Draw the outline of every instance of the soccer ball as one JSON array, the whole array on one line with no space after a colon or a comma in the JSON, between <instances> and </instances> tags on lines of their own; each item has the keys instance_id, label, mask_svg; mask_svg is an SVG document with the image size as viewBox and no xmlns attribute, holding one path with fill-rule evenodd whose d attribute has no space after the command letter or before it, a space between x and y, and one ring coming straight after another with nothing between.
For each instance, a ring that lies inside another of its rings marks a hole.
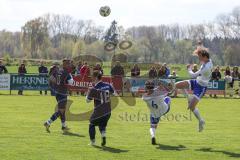
<instances>
[{"instance_id":1,"label":"soccer ball","mask_svg":"<svg viewBox=\"0 0 240 160\"><path fill-rule=\"evenodd\" d=\"M111 10L109 6L102 6L99 11L99 12L101 16L106 17L110 15L111 11Z\"/></svg>"}]
</instances>

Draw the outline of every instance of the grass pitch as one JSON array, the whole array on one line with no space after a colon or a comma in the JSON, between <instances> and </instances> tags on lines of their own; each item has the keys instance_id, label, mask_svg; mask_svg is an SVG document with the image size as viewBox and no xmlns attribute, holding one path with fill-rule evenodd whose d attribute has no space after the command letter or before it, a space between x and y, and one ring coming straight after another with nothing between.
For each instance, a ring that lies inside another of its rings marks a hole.
<instances>
[{"instance_id":1,"label":"grass pitch","mask_svg":"<svg viewBox=\"0 0 240 160\"><path fill-rule=\"evenodd\" d=\"M186 99L182 98L173 99L170 113L162 119L157 130L156 136L159 145L153 146L150 144L149 123L149 112L145 104L138 98L135 106L129 106L119 98L119 103L117 108L113 110L107 131L107 147L105 148L88 146L89 141L88 132L88 121L67 122L71 130L71 134L63 135L60 129L60 120L57 120L51 127L51 134L46 133L42 124L53 113L56 103L54 97L48 96L32 96L0 95L0 130L0 160L77 160L75 159L85 160L128 159L140 160L179 159L195 160L210 159L240 159L240 103L239 99L216 99L204 98L199 105L202 116L206 119L206 129L201 133L197 133L197 122L186 108ZM72 112L77 113L89 111L94 105L85 103L84 97L70 97L74 102L71 107ZM100 137L97 129L97 144L100 145Z\"/></svg>"}]
</instances>

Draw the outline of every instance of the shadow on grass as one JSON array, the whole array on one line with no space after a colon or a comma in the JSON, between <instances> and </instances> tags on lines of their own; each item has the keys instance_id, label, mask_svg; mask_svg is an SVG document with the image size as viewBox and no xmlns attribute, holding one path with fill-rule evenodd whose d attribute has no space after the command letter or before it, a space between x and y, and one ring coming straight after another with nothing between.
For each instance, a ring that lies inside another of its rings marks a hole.
<instances>
[{"instance_id":1,"label":"shadow on grass","mask_svg":"<svg viewBox=\"0 0 240 160\"><path fill-rule=\"evenodd\" d=\"M213 152L216 153L221 153L229 156L230 157L236 158L240 158L240 153L236 153L228 151L222 150L215 150L211 148L202 148L200 149L196 149L196 151L207 152L211 152L209 153Z\"/></svg>"},{"instance_id":2,"label":"shadow on grass","mask_svg":"<svg viewBox=\"0 0 240 160\"><path fill-rule=\"evenodd\" d=\"M124 150L110 147L104 146L105 147L96 146L92 146L95 148L99 149L99 150L113 153L120 153L127 152L130 150Z\"/></svg>"},{"instance_id":3,"label":"shadow on grass","mask_svg":"<svg viewBox=\"0 0 240 160\"><path fill-rule=\"evenodd\" d=\"M76 134L78 133L74 133L67 131L69 132L64 132L63 135L68 136L82 137L86 137L84 135Z\"/></svg>"},{"instance_id":4,"label":"shadow on grass","mask_svg":"<svg viewBox=\"0 0 240 160\"><path fill-rule=\"evenodd\" d=\"M164 150L171 150L178 151L187 150L187 148L183 145L173 146L162 144L158 144L158 145L157 149Z\"/></svg>"}]
</instances>

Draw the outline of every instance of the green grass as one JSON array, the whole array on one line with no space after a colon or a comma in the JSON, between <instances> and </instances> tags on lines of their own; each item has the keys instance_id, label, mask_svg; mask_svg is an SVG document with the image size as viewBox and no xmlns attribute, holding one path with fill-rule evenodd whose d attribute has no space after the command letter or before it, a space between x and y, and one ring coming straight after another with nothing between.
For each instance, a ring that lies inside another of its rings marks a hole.
<instances>
[{"instance_id":1,"label":"green grass","mask_svg":"<svg viewBox=\"0 0 240 160\"><path fill-rule=\"evenodd\" d=\"M27 66L26 69L27 69L27 73L38 73L38 66ZM18 73L18 66L6 66L8 70L9 73ZM49 66L48 68L50 68Z\"/></svg>"},{"instance_id":2,"label":"green grass","mask_svg":"<svg viewBox=\"0 0 240 160\"><path fill-rule=\"evenodd\" d=\"M56 103L54 97L48 96L40 96L28 94L24 96L10 95L1 95L0 98L1 105L0 110L0 126L1 130L0 135L0 154L1 160L74 160L78 159L83 160L105 160L112 159L116 160L120 159L133 160L138 159L142 160L177 159L197 160L210 159L240 159L240 115L240 103L239 99L216 99L204 98L199 105L202 116L206 119L206 130L201 133L197 133L197 122L194 117L190 117L189 112L186 108L186 99L182 98L173 99L170 113L168 115L169 120L163 120L160 124L157 130L157 141L161 144L153 147L150 143L149 126L149 120L144 118L149 112L145 104L138 98L135 106L128 106L122 99L115 110L113 110L107 131L108 142L107 144L108 148L103 149L99 147L95 148L87 145L89 143L88 130L88 121L68 122L68 126L71 128L72 135L63 135L60 129L60 122L58 119L51 127L51 134L46 133L42 125L45 120L52 114ZM85 103L84 97L70 97L74 102L71 108L72 112L77 113L89 110L94 106ZM174 114L174 116L180 115L184 116L178 121L171 118ZM97 144L100 145L100 137L97 129ZM135 117L139 112L140 118Z\"/></svg>"}]
</instances>

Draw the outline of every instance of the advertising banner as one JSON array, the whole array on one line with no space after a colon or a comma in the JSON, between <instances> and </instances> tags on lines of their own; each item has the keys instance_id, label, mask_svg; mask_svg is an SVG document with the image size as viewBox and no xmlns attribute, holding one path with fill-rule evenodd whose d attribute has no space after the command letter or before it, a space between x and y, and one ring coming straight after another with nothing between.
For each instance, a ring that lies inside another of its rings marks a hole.
<instances>
[{"instance_id":1,"label":"advertising banner","mask_svg":"<svg viewBox=\"0 0 240 160\"><path fill-rule=\"evenodd\" d=\"M144 85L147 80L150 80L147 78L128 78L129 86L129 91L132 92L137 92L141 93L144 92ZM224 80L221 80L217 81L210 81L208 85L207 95L208 94L215 94L224 95L225 93L225 82ZM162 81L168 82L172 82L175 83L176 81L175 79L154 79L155 83L156 83L161 80ZM181 90L179 90L178 93L181 93ZM179 78L177 81L180 81ZM191 93L191 91L188 92Z\"/></svg>"},{"instance_id":2,"label":"advertising banner","mask_svg":"<svg viewBox=\"0 0 240 160\"><path fill-rule=\"evenodd\" d=\"M0 90L10 90L10 74L0 74Z\"/></svg>"},{"instance_id":3,"label":"advertising banner","mask_svg":"<svg viewBox=\"0 0 240 160\"><path fill-rule=\"evenodd\" d=\"M129 91L132 92L137 92L141 93L145 91L145 82L150 79L146 78L129 78L128 81L130 85L128 86L130 87ZM175 83L175 79L155 79L153 80L155 83L156 86L158 82L163 81L168 83L173 82L171 83Z\"/></svg>"},{"instance_id":4,"label":"advertising banner","mask_svg":"<svg viewBox=\"0 0 240 160\"><path fill-rule=\"evenodd\" d=\"M11 85L10 89L13 90L47 90L49 89L48 82L48 78L47 76L33 75L11 75L11 79L10 84Z\"/></svg>"},{"instance_id":5,"label":"advertising banner","mask_svg":"<svg viewBox=\"0 0 240 160\"><path fill-rule=\"evenodd\" d=\"M75 76L74 78L73 76L74 82L73 86L70 86L68 87L70 91L80 91L85 92L89 89L88 88L93 86L94 85L92 81L91 77L85 77L79 76ZM122 81L122 77L118 76L110 77L112 76L104 76L103 78L102 76L102 81L108 83L112 85L118 93L121 92L122 92L123 83Z\"/></svg>"}]
</instances>

